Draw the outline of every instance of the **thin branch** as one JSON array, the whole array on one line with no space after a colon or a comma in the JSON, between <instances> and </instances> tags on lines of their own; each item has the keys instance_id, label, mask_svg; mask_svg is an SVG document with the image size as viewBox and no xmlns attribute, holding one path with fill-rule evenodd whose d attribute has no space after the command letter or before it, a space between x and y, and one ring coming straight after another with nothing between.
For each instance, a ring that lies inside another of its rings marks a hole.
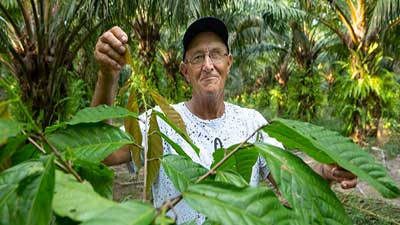
<instances>
[{"instance_id":1,"label":"thin branch","mask_svg":"<svg viewBox=\"0 0 400 225\"><path fill-rule=\"evenodd\" d=\"M41 147L43 146L41 146L30 137L28 137L29 142L31 142L42 154L46 154L46 151ZM23 132L24 134L26 133L24 132Z\"/></svg>"},{"instance_id":2,"label":"thin branch","mask_svg":"<svg viewBox=\"0 0 400 225\"><path fill-rule=\"evenodd\" d=\"M143 147L140 145L136 143L134 143L130 144L130 145L134 146L140 150L143 150Z\"/></svg>"},{"instance_id":3,"label":"thin branch","mask_svg":"<svg viewBox=\"0 0 400 225\"><path fill-rule=\"evenodd\" d=\"M39 134L41 135L41 139L49 146L52 151L56 156L62 163L62 164L66 166L66 168L79 182L83 182L83 180L79 175L72 167L70 163L66 161L65 160L60 153L43 135L44 134Z\"/></svg>"},{"instance_id":4,"label":"thin branch","mask_svg":"<svg viewBox=\"0 0 400 225\"><path fill-rule=\"evenodd\" d=\"M147 121L149 121L150 124L150 122L148 117L146 100L143 93L142 94L141 96L144 104L145 112L145 121L146 121L144 125L145 125L144 132L147 135L144 135L144 176L144 183L143 194L142 198L143 202L145 202L147 198L147 183L148 157L148 136L150 136L146 133L148 133L148 125Z\"/></svg>"},{"instance_id":5,"label":"thin branch","mask_svg":"<svg viewBox=\"0 0 400 225\"><path fill-rule=\"evenodd\" d=\"M56 160L54 161L57 166L65 172L68 173L69 172L67 168L59 162Z\"/></svg>"},{"instance_id":6,"label":"thin branch","mask_svg":"<svg viewBox=\"0 0 400 225\"><path fill-rule=\"evenodd\" d=\"M182 200L183 196L181 194L172 199L166 201L161 207L157 209L159 215L162 211L164 211L165 209L166 212L171 209L176 205Z\"/></svg>"},{"instance_id":7,"label":"thin branch","mask_svg":"<svg viewBox=\"0 0 400 225\"><path fill-rule=\"evenodd\" d=\"M41 146L30 137L28 137L29 142L33 144L41 153L45 155L46 153L46 152L42 146ZM55 164L60 168L66 172L68 173L69 172L67 168L59 162L57 161L55 161ZM25 134L24 130L23 133L24 134Z\"/></svg>"},{"instance_id":8,"label":"thin branch","mask_svg":"<svg viewBox=\"0 0 400 225\"><path fill-rule=\"evenodd\" d=\"M215 174L216 170L225 162L244 146L246 145L250 138L251 138L263 128L266 126L264 125L255 130L255 131L242 142L234 149L228 154L220 161L210 170L198 179L196 180L196 184L204 180L210 176L211 175ZM174 207L177 204L182 200L183 196L181 194L171 200L169 200L162 205L162 206L158 208L158 212L162 212L160 211L165 210L167 211Z\"/></svg>"},{"instance_id":9,"label":"thin branch","mask_svg":"<svg viewBox=\"0 0 400 225\"><path fill-rule=\"evenodd\" d=\"M251 138L263 128L265 126L261 126L256 130L248 137L247 136L246 140L241 143L234 149L229 153L220 161L210 170L205 174L199 178L196 182L197 183L201 182L202 181L214 173L215 173L216 169L217 169L234 154L242 148L247 142L250 138Z\"/></svg>"}]
</instances>

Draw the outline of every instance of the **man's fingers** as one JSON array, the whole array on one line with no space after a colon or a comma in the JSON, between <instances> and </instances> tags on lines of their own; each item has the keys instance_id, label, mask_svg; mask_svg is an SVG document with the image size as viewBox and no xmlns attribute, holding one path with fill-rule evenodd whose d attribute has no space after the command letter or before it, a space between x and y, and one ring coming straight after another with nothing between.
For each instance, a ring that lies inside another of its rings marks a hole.
<instances>
[{"instance_id":1,"label":"man's fingers","mask_svg":"<svg viewBox=\"0 0 400 225\"><path fill-rule=\"evenodd\" d=\"M117 52L122 55L125 53L125 49L124 45L125 43L118 39L111 31L107 31L100 37L100 41L105 44L108 44L111 48Z\"/></svg>"},{"instance_id":2,"label":"man's fingers","mask_svg":"<svg viewBox=\"0 0 400 225\"><path fill-rule=\"evenodd\" d=\"M116 70L120 70L121 68L120 64L118 62L111 58L107 55L101 52L97 51L95 53L96 58L101 65L100 66L112 67L110 69Z\"/></svg>"},{"instance_id":3,"label":"man's fingers","mask_svg":"<svg viewBox=\"0 0 400 225\"><path fill-rule=\"evenodd\" d=\"M110 33L111 31L117 39L118 38L124 45L128 40L128 37L126 33L119 27L118 26L114 26L114 27L110 29Z\"/></svg>"},{"instance_id":4,"label":"man's fingers","mask_svg":"<svg viewBox=\"0 0 400 225\"><path fill-rule=\"evenodd\" d=\"M338 167L334 167L332 170L332 175L337 178L340 179L344 179L342 180L349 179L353 179L357 177L352 173L342 168Z\"/></svg>"},{"instance_id":5,"label":"man's fingers","mask_svg":"<svg viewBox=\"0 0 400 225\"><path fill-rule=\"evenodd\" d=\"M345 189L354 188L357 184L357 178L354 178L350 180L345 180L340 182L342 188Z\"/></svg>"},{"instance_id":6,"label":"man's fingers","mask_svg":"<svg viewBox=\"0 0 400 225\"><path fill-rule=\"evenodd\" d=\"M110 67L109 69L115 70L119 70L125 62L124 54L126 50L125 45L128 39L128 37L122 29L116 26L102 34L98 41L96 45L95 54L96 59L102 68L106 68Z\"/></svg>"},{"instance_id":7,"label":"man's fingers","mask_svg":"<svg viewBox=\"0 0 400 225\"><path fill-rule=\"evenodd\" d=\"M124 64L124 59L123 55L122 55L117 52L109 45L105 43L101 42L100 41L99 45L102 45L98 47L98 51L108 57L115 61L121 65Z\"/></svg>"}]
</instances>

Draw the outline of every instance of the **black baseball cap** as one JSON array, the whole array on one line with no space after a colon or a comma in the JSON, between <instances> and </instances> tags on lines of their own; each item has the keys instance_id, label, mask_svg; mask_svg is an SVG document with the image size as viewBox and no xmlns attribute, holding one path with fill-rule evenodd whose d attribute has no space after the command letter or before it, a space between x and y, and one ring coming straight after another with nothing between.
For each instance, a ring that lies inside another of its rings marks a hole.
<instances>
[{"instance_id":1,"label":"black baseball cap","mask_svg":"<svg viewBox=\"0 0 400 225\"><path fill-rule=\"evenodd\" d=\"M219 19L215 17L203 17L193 22L187 29L185 33L182 41L183 43L183 60L185 60L185 54L188 49L189 45L194 38L200 33L205 32L212 32L218 35L222 40L226 46L229 54L228 39L228 31L226 26L224 22Z\"/></svg>"}]
</instances>

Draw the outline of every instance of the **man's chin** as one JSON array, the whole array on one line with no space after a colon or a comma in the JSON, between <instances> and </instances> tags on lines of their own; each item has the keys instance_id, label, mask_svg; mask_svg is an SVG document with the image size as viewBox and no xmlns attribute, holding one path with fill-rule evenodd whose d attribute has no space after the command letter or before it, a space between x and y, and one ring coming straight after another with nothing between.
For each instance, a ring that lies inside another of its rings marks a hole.
<instances>
[{"instance_id":1,"label":"man's chin","mask_svg":"<svg viewBox=\"0 0 400 225\"><path fill-rule=\"evenodd\" d=\"M209 86L205 88L204 88L202 92L206 94L207 95L215 95L220 93L222 93L220 92L224 90L216 86Z\"/></svg>"}]
</instances>

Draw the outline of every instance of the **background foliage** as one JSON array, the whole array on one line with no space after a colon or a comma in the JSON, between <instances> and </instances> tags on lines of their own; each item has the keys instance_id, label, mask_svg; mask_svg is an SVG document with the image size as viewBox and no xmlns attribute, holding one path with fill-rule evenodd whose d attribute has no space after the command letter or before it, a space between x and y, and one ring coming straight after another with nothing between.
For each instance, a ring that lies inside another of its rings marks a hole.
<instances>
[{"instance_id":1,"label":"background foliage","mask_svg":"<svg viewBox=\"0 0 400 225\"><path fill-rule=\"evenodd\" d=\"M0 2L0 118L11 118L22 123L7 123L0 135L0 171L29 159L36 159L30 175L26 182L27 188L31 182L40 182L42 176L52 176L53 170L48 162L55 159L41 157L34 144L28 144L28 135L15 136L22 129L29 134L43 133L47 126L48 138L58 148L66 147L67 133L49 134L60 127L69 127L71 134L81 137L90 132L100 132L97 126L79 125L83 121L66 122L82 108L89 106L97 76L97 66L94 61L93 52L97 37L104 31L115 25L121 26L129 35L129 45L134 61L122 71L117 105L125 107L131 93L129 87L145 86L160 93L173 104L190 98L190 88L178 70L182 57L181 37L188 24L199 17L207 15L217 16L226 22L230 35L229 42L234 60L225 92L227 100L248 107L258 109L269 120L278 117L311 122L341 132L366 148L377 147L384 149L389 156L396 157L399 153L400 137L400 56L400 0L320 1L307 0L263 1L228 0L198 1L175 0L117 1L50 0L38 1L5 0ZM107 145L121 146L131 142L127 136L109 125L100 128L112 133L99 142L96 161L91 163L88 156L88 143L71 141L70 149L62 154L68 160L74 160L74 168L83 178L91 183L97 193L109 198L113 174L111 170L98 162L112 150L103 147ZM143 112L147 106L140 100L135 110L128 109L137 113ZM130 204L119 206L109 203L117 211L136 207ZM118 116L111 116L122 122L121 118L135 115L126 112ZM39 148L48 154L52 149L46 143ZM38 187L51 188L53 181ZM48 171L41 175L33 168L40 164L38 171ZM10 193L13 187L7 186L4 193ZM149 105L155 102L147 94ZM57 216L67 216L59 212ZM149 209L149 215L155 212Z\"/></svg>"}]
</instances>

